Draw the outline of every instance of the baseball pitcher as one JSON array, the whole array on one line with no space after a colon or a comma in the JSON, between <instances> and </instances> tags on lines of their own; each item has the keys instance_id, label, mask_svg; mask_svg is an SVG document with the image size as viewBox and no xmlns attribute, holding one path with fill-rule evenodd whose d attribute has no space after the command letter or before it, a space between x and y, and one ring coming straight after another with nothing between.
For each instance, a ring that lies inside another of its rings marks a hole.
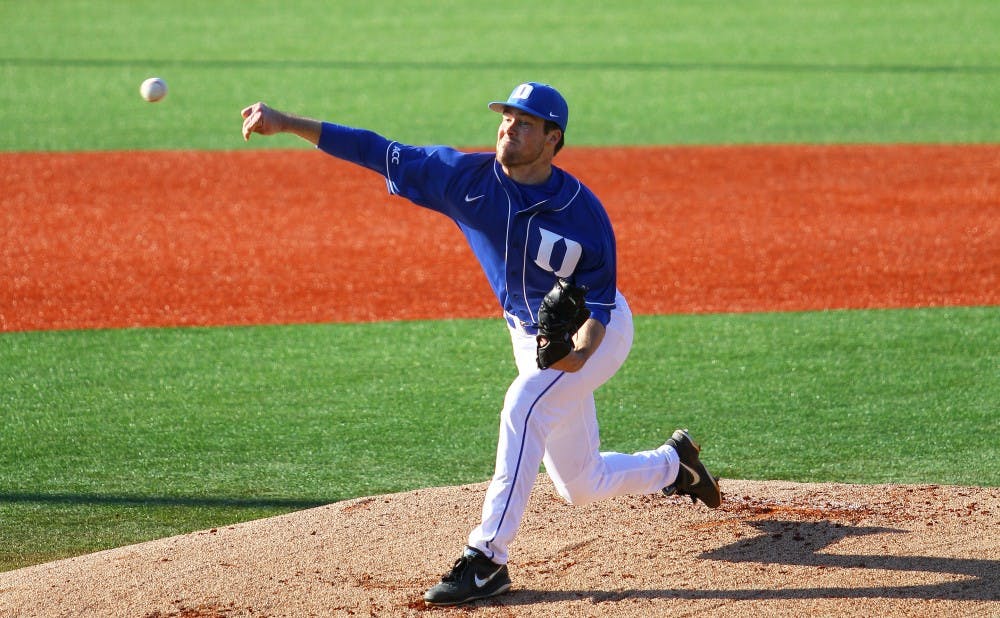
<instances>
[{"instance_id":1,"label":"baseball pitcher","mask_svg":"<svg viewBox=\"0 0 1000 618\"><path fill-rule=\"evenodd\" d=\"M486 276L508 326L518 373L503 401L495 471L486 494L480 523L470 532L463 552L439 583L428 590L423 598L428 605L454 605L497 595L509 590L508 548L517 531L541 462L560 495L571 504L584 504L614 496L651 493L684 494L715 509L722 501L719 484L699 460L700 446L681 428L659 447L631 454L601 452L594 392L620 369L633 342L633 323L628 304L617 287L615 236L609 218L597 197L575 177L552 164L563 145L570 112L563 96L551 85L529 82L518 85L506 100L490 102L488 108L500 114L495 152L465 153L444 146L409 146L368 131L281 112L259 102L243 109L243 136L291 133L308 140L325 153L368 168L384 178L389 192L448 217L458 225Z\"/></svg>"}]
</instances>

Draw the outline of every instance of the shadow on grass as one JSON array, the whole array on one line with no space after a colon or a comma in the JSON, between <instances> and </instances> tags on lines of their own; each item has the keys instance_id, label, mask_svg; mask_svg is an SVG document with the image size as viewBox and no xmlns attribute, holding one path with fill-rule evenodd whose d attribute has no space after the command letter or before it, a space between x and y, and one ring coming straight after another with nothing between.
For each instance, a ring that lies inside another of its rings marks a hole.
<instances>
[{"instance_id":1,"label":"shadow on grass","mask_svg":"<svg viewBox=\"0 0 1000 618\"><path fill-rule=\"evenodd\" d=\"M144 506L226 508L260 508L307 509L338 502L342 498L313 499L313 500L290 498L246 497L158 496L133 496L63 493L0 492L0 505L18 503L48 504L57 505L83 505L139 507Z\"/></svg>"}]
</instances>

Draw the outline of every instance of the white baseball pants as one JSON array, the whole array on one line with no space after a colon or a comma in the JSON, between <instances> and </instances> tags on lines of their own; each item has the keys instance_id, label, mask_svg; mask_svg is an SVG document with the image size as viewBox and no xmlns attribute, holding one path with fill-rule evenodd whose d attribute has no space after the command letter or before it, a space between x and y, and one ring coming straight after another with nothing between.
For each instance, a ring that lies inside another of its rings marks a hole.
<instances>
[{"instance_id":1,"label":"white baseball pants","mask_svg":"<svg viewBox=\"0 0 1000 618\"><path fill-rule=\"evenodd\" d=\"M519 374L507 391L501 416L495 473L488 488L483 507L481 524L470 533L468 543L498 564L506 564L508 557L508 546L517 532L541 463L561 496L570 504L584 504L619 495L655 493L674 482L680 466L674 449L665 445L653 450L629 454L600 451L599 430L593 392L617 372L628 356L633 340L633 318L624 298L619 292L612 316L601 345L580 371L572 373L537 369L535 336L511 326L514 354Z\"/></svg>"}]
</instances>

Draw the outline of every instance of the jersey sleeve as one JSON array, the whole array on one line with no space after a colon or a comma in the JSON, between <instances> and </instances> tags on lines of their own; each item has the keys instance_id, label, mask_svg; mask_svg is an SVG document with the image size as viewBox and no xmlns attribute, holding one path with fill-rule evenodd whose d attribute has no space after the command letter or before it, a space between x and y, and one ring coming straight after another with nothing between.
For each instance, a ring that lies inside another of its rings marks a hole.
<instances>
[{"instance_id":1,"label":"jersey sleeve","mask_svg":"<svg viewBox=\"0 0 1000 618\"><path fill-rule=\"evenodd\" d=\"M588 192L588 196L593 205L590 210L590 214L593 219L586 228L601 231L594 240L595 254L592 259L586 261L586 266L574 274L574 283L588 287L586 303L591 312L591 316L607 326L611 318L611 311L616 307L617 287L617 265L616 260L617 252L616 241L612 226L603 207L597 198Z\"/></svg>"},{"instance_id":2,"label":"jersey sleeve","mask_svg":"<svg viewBox=\"0 0 1000 618\"><path fill-rule=\"evenodd\" d=\"M323 123L321 135L317 147L325 153L370 169L384 176L389 193L403 197L419 205L452 215L450 207L451 202L447 197L448 188L467 155L446 146L413 146L390 140L374 132L330 123Z\"/></svg>"},{"instance_id":3,"label":"jersey sleeve","mask_svg":"<svg viewBox=\"0 0 1000 618\"><path fill-rule=\"evenodd\" d=\"M360 165L384 175L386 156L391 142L384 137L372 131L344 126L332 123L323 122L317 148L330 155Z\"/></svg>"},{"instance_id":4,"label":"jersey sleeve","mask_svg":"<svg viewBox=\"0 0 1000 618\"><path fill-rule=\"evenodd\" d=\"M598 269L576 273L574 280L575 284L586 286L588 290L586 297L586 304L591 313L591 317L599 321L606 327L610 321L611 311L615 308L616 290L614 254L604 256L604 263Z\"/></svg>"}]
</instances>

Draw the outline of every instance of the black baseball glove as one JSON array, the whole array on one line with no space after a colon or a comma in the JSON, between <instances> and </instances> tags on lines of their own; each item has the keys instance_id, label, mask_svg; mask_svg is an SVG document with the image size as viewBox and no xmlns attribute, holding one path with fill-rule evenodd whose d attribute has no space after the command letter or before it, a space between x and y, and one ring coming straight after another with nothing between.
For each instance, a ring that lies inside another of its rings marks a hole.
<instances>
[{"instance_id":1,"label":"black baseball glove","mask_svg":"<svg viewBox=\"0 0 1000 618\"><path fill-rule=\"evenodd\" d=\"M574 348L572 337L590 316L590 312L585 303L586 287L574 285L565 279L559 278L555 286L545 295L538 311L537 362L539 369L546 369L569 354Z\"/></svg>"}]
</instances>

